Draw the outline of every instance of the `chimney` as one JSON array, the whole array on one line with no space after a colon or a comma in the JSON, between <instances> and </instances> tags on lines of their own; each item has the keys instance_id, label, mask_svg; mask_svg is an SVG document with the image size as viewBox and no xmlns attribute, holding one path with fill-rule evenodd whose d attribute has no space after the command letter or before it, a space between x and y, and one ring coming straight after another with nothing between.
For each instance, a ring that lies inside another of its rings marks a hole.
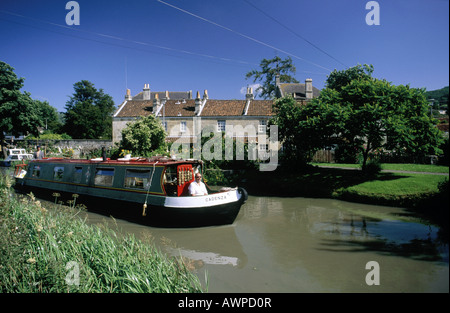
<instances>
[{"instance_id":1,"label":"chimney","mask_svg":"<svg viewBox=\"0 0 450 313\"><path fill-rule=\"evenodd\" d=\"M165 94L165 100L169 100L169 98L170 100L169 93L166 89Z\"/></svg>"},{"instance_id":2,"label":"chimney","mask_svg":"<svg viewBox=\"0 0 450 313\"><path fill-rule=\"evenodd\" d=\"M153 112L155 115L156 117L156 113L157 113L160 106L160 100L158 94L159 93L155 93L155 96L153 100Z\"/></svg>"},{"instance_id":3,"label":"chimney","mask_svg":"<svg viewBox=\"0 0 450 313\"><path fill-rule=\"evenodd\" d=\"M188 93L188 99L192 99L192 91L191 89Z\"/></svg>"},{"instance_id":4,"label":"chimney","mask_svg":"<svg viewBox=\"0 0 450 313\"><path fill-rule=\"evenodd\" d=\"M202 102L202 100L201 100L199 91L197 91L197 95L195 101L195 114L198 115L198 113L199 113Z\"/></svg>"},{"instance_id":5,"label":"chimney","mask_svg":"<svg viewBox=\"0 0 450 313\"><path fill-rule=\"evenodd\" d=\"M254 98L254 96L253 91L251 87L247 87L246 100L253 100Z\"/></svg>"},{"instance_id":6,"label":"chimney","mask_svg":"<svg viewBox=\"0 0 450 313\"><path fill-rule=\"evenodd\" d=\"M208 92L209 91L205 90L204 91L203 99L208 99Z\"/></svg>"},{"instance_id":7,"label":"chimney","mask_svg":"<svg viewBox=\"0 0 450 313\"><path fill-rule=\"evenodd\" d=\"M312 80L313 79L309 78L305 80L305 95L307 100L309 100L313 98L313 93Z\"/></svg>"},{"instance_id":8,"label":"chimney","mask_svg":"<svg viewBox=\"0 0 450 313\"><path fill-rule=\"evenodd\" d=\"M143 100L150 100L151 98L150 89L149 84L145 84L143 90Z\"/></svg>"},{"instance_id":9,"label":"chimney","mask_svg":"<svg viewBox=\"0 0 450 313\"><path fill-rule=\"evenodd\" d=\"M125 97L125 100L132 100L131 92L130 89L127 89Z\"/></svg>"},{"instance_id":10,"label":"chimney","mask_svg":"<svg viewBox=\"0 0 450 313\"><path fill-rule=\"evenodd\" d=\"M280 75L278 74L276 74L276 86L280 85Z\"/></svg>"}]
</instances>

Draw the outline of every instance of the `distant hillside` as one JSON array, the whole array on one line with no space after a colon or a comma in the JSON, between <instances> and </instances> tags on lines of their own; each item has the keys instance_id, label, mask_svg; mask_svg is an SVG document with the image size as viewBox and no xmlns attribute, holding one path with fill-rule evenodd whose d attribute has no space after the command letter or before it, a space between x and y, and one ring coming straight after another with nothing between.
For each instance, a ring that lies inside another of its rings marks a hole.
<instances>
[{"instance_id":1,"label":"distant hillside","mask_svg":"<svg viewBox=\"0 0 450 313\"><path fill-rule=\"evenodd\" d=\"M440 109L446 109L448 108L449 98L449 85L445 87L437 90L429 91L425 92L428 99L435 99L435 104L437 104L438 105Z\"/></svg>"}]
</instances>

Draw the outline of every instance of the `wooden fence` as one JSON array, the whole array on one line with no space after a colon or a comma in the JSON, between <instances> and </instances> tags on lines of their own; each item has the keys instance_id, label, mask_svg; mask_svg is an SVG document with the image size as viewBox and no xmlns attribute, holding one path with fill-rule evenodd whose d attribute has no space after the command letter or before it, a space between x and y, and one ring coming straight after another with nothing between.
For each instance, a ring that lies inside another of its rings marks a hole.
<instances>
[{"instance_id":1,"label":"wooden fence","mask_svg":"<svg viewBox=\"0 0 450 313\"><path fill-rule=\"evenodd\" d=\"M335 154L334 150L318 150L313 157L312 162L327 163L334 163L335 161L335 157L334 159Z\"/></svg>"}]
</instances>

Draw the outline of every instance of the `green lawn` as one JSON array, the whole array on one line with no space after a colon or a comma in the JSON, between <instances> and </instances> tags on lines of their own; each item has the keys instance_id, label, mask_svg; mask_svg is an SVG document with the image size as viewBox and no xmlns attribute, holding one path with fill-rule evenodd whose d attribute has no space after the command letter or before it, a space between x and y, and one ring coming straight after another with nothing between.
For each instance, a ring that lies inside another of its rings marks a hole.
<instances>
[{"instance_id":1,"label":"green lawn","mask_svg":"<svg viewBox=\"0 0 450 313\"><path fill-rule=\"evenodd\" d=\"M415 172L420 172L441 173L449 173L449 166L436 165L416 164L406 164L382 163L381 166L382 170L410 171ZM333 163L312 163L310 164L316 166L339 167L356 168L360 168L360 164L355 164Z\"/></svg>"},{"instance_id":2,"label":"green lawn","mask_svg":"<svg viewBox=\"0 0 450 313\"><path fill-rule=\"evenodd\" d=\"M397 165L389 164L389 168L395 170L404 170L415 172L424 171L424 174L393 172L384 172L374 175L366 175L358 170L350 170L334 167L313 167L298 171L256 172L246 176L243 185L251 195L280 196L295 196L306 197L335 198L349 201L406 207L428 206L430 200L436 205L442 206L440 200L436 200L439 192L439 185L448 180L448 175L426 174L430 172L448 172L448 167L432 165L425 165L403 164ZM356 168L358 165L345 165ZM338 166L341 164L325 164Z\"/></svg>"},{"instance_id":3,"label":"green lawn","mask_svg":"<svg viewBox=\"0 0 450 313\"><path fill-rule=\"evenodd\" d=\"M386 176L378 176L377 179L366 181L362 183L347 187L346 190L349 192L355 192L360 194L371 195L401 196L412 195L416 195L426 193L432 193L438 191L437 185L446 178L440 175L412 174L393 173L388 179Z\"/></svg>"}]
</instances>

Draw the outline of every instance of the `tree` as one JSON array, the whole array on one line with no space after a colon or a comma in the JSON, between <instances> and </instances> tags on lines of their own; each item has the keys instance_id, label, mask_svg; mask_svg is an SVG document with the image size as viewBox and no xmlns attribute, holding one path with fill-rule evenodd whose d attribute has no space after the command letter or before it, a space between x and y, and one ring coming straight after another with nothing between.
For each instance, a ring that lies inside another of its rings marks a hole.
<instances>
[{"instance_id":1,"label":"tree","mask_svg":"<svg viewBox=\"0 0 450 313\"><path fill-rule=\"evenodd\" d=\"M37 110L39 118L46 130L47 130L54 133L58 133L60 130L62 126L62 124L59 120L58 112L57 112L56 108L53 107L46 101L33 100Z\"/></svg>"},{"instance_id":2,"label":"tree","mask_svg":"<svg viewBox=\"0 0 450 313\"><path fill-rule=\"evenodd\" d=\"M165 141L165 131L161 121L152 115L146 117L142 117L135 122L132 123L128 123L127 127L122 130L122 138L119 144L119 149L131 151L132 155L145 157L165 153L167 148Z\"/></svg>"},{"instance_id":3,"label":"tree","mask_svg":"<svg viewBox=\"0 0 450 313\"><path fill-rule=\"evenodd\" d=\"M349 68L349 77L344 76L346 71L339 73L339 79L335 79L338 75L330 75L326 88L322 90L320 96L301 108L290 98L282 98L276 103L277 114L273 122L279 124L279 137L288 144L288 150L292 156L295 150L301 154L300 161L309 161L315 151L331 145L345 146L354 151L359 151L362 156L362 169L366 168L368 158L380 149L387 150L394 154L410 156L417 161L429 154L437 154L442 140L441 134L435 126L435 122L429 115L429 107L423 90L413 89L408 86L395 86L384 80L375 79L370 76L371 72L359 72L354 78L355 68Z\"/></svg>"},{"instance_id":4,"label":"tree","mask_svg":"<svg viewBox=\"0 0 450 313\"><path fill-rule=\"evenodd\" d=\"M276 86L276 78L279 74L280 82L287 83L299 83L296 79L289 74L296 74L296 68L292 63L292 59L289 57L283 60L277 56L275 58L267 60L268 59L263 59L260 63L261 71L255 70L250 71L246 75L246 79L254 77L253 82L263 82L261 86L257 88L256 91L260 92L260 96L265 99L275 98Z\"/></svg>"},{"instance_id":5,"label":"tree","mask_svg":"<svg viewBox=\"0 0 450 313\"><path fill-rule=\"evenodd\" d=\"M29 133L38 134L38 126L42 126L42 122L39 118L36 108L34 100L32 100L30 94L26 92L22 93L20 90L23 86L24 78L18 78L14 72L14 68L0 60L0 144L5 140L5 134L11 134L15 136Z\"/></svg>"},{"instance_id":6,"label":"tree","mask_svg":"<svg viewBox=\"0 0 450 313\"><path fill-rule=\"evenodd\" d=\"M74 93L66 104L65 123L63 129L65 132L74 138L92 139L99 138L112 138L112 114L114 111L114 103L111 96L104 93L103 89L97 90L91 82L83 80L74 84Z\"/></svg>"},{"instance_id":7,"label":"tree","mask_svg":"<svg viewBox=\"0 0 450 313\"><path fill-rule=\"evenodd\" d=\"M348 85L351 81L361 79L370 79L375 67L371 65L366 65L368 64L362 65L359 64L355 66L341 71L335 70L328 76L325 87L330 89L339 90Z\"/></svg>"}]
</instances>

